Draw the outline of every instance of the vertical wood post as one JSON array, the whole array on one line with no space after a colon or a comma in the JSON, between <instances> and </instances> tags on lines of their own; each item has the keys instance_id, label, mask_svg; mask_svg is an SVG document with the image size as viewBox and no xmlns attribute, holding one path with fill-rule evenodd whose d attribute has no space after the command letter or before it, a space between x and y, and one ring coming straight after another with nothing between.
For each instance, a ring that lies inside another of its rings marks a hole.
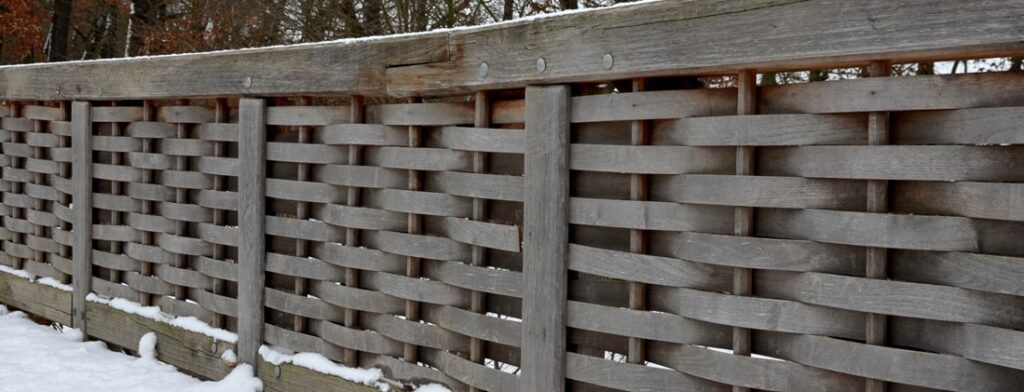
<instances>
[{"instance_id":1,"label":"vertical wood post","mask_svg":"<svg viewBox=\"0 0 1024 392\"><path fill-rule=\"evenodd\" d=\"M407 216L407 234L423 234L423 220L421 215L409 212ZM408 139L408 146L412 148L421 147L423 142L422 127L411 125L407 129ZM408 256L406 267L406 277L417 278L421 277L422 260L418 257ZM421 172L416 170L408 170L408 191L423 191L423 177ZM419 301L406 300L405 307L405 316L407 320L419 322L421 309ZM417 345L413 343L404 343L404 358L406 362L417 363L419 350ZM420 98L412 98L409 103L421 102Z\"/></svg>"},{"instance_id":2,"label":"vertical wood post","mask_svg":"<svg viewBox=\"0 0 1024 392\"><path fill-rule=\"evenodd\" d=\"M888 211L888 180L872 180L867 182L867 193L866 208L868 212L884 213ZM884 145L889 143L889 112L870 112L868 126L868 145ZM887 330L888 320L886 315L868 313L866 317L865 343L876 345L885 345L887 341ZM867 248L866 253L866 277L873 279L887 279L887 248ZM891 75L891 63L887 61L875 61L870 64L870 77L886 77ZM884 381L873 379L868 379L866 383L866 392L884 392L887 388Z\"/></svg>"},{"instance_id":3,"label":"vertical wood post","mask_svg":"<svg viewBox=\"0 0 1024 392\"><path fill-rule=\"evenodd\" d=\"M648 199L649 189L649 177L644 174L630 174L630 199L641 201ZM639 282L629 282L629 308L637 310L645 310L647 306L647 285ZM643 338L630 337L628 341L627 356L627 362L635 364L643 364L646 360L646 347ZM645 145L650 144L650 121L638 120L631 123L631 145ZM632 229L630 233L630 252L640 254L647 253L648 233L644 230ZM632 92L640 92L647 89L647 83L646 79L639 78L632 81Z\"/></svg>"},{"instance_id":4,"label":"vertical wood post","mask_svg":"<svg viewBox=\"0 0 1024 392\"><path fill-rule=\"evenodd\" d=\"M238 296L238 347L240 360L256 367L258 351L263 339L264 312L265 252L265 210L266 102L262 99L243 98L240 102L239 117L239 199Z\"/></svg>"},{"instance_id":5,"label":"vertical wood post","mask_svg":"<svg viewBox=\"0 0 1024 392\"><path fill-rule=\"evenodd\" d=\"M569 183L570 88L566 86L531 86L526 89L526 147L524 171L525 181L524 210L524 277L521 391L565 391L566 329L568 222Z\"/></svg>"},{"instance_id":6,"label":"vertical wood post","mask_svg":"<svg viewBox=\"0 0 1024 392\"><path fill-rule=\"evenodd\" d=\"M487 128L491 126L491 108L489 94L483 90L475 93L474 127L481 128ZM484 340L474 337L470 340L470 360L479 364L484 364L486 353L486 344ZM487 200L480 198L472 198L472 217L473 221L485 221L487 214ZM486 292L474 291L471 294L471 311L482 314L486 312ZM488 169L488 154L483 152L473 152L473 173L486 173ZM487 263L486 248L474 245L472 246L471 265L485 267ZM473 387L469 391L474 392L480 391L480 389Z\"/></svg>"},{"instance_id":7,"label":"vertical wood post","mask_svg":"<svg viewBox=\"0 0 1024 392\"><path fill-rule=\"evenodd\" d=\"M73 290L72 313L72 326L86 332L85 318L86 296L91 292L92 270L92 166L92 135L91 106L89 102L73 102L72 107L72 185L73 221L72 280Z\"/></svg>"},{"instance_id":8,"label":"vertical wood post","mask_svg":"<svg viewBox=\"0 0 1024 392\"><path fill-rule=\"evenodd\" d=\"M365 122L365 101L363 96L352 96L350 105L351 123L357 124ZM362 165L362 145L349 145L348 150L348 164L352 166ZM361 188L351 186L346 189L346 205L354 207L361 204ZM360 232L356 228L346 227L345 232L345 245L351 247L360 247ZM354 288L359 286L359 270L355 268L345 268L345 286ZM344 312L344 327L354 328L358 325L359 315L355 309L346 308ZM359 363L359 352L345 347L343 354L344 363L350 367L357 367Z\"/></svg>"},{"instance_id":9,"label":"vertical wood post","mask_svg":"<svg viewBox=\"0 0 1024 392\"><path fill-rule=\"evenodd\" d=\"M737 75L738 93L737 115L748 115L755 114L757 97L756 92L756 73L750 70L744 70ZM754 211L752 207L739 207L735 208L734 236L749 236L753 233L754 221ZM733 281L733 294L739 296L749 296L753 294L753 271L748 268L734 268ZM736 150L736 175L754 175L755 148L751 146L738 146ZM733 328L733 351L734 355L750 356L752 351L751 330L744 328ZM734 385L733 392L747 392L749 388Z\"/></svg>"}]
</instances>

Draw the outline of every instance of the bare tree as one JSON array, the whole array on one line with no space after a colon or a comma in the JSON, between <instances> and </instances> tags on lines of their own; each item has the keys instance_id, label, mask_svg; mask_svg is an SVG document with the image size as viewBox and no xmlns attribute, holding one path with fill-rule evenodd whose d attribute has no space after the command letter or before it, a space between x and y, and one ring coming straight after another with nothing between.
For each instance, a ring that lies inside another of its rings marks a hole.
<instances>
[{"instance_id":1,"label":"bare tree","mask_svg":"<svg viewBox=\"0 0 1024 392\"><path fill-rule=\"evenodd\" d=\"M503 9L502 20L505 21L512 20L514 16L513 13L515 4L515 0L504 0Z\"/></svg>"},{"instance_id":2,"label":"bare tree","mask_svg":"<svg viewBox=\"0 0 1024 392\"><path fill-rule=\"evenodd\" d=\"M68 48L69 28L70 18L72 10L72 0L54 0L53 11L49 41L48 61L63 61L68 60Z\"/></svg>"},{"instance_id":3,"label":"bare tree","mask_svg":"<svg viewBox=\"0 0 1024 392\"><path fill-rule=\"evenodd\" d=\"M385 34L383 23L383 4L382 0L365 0L363 4L363 24L362 35L368 36Z\"/></svg>"},{"instance_id":4,"label":"bare tree","mask_svg":"<svg viewBox=\"0 0 1024 392\"><path fill-rule=\"evenodd\" d=\"M155 24L157 17L158 7L153 0L131 0L131 13L129 17L129 23L127 41L125 51L125 56L136 56L140 54L143 47L146 32L150 31Z\"/></svg>"}]
</instances>

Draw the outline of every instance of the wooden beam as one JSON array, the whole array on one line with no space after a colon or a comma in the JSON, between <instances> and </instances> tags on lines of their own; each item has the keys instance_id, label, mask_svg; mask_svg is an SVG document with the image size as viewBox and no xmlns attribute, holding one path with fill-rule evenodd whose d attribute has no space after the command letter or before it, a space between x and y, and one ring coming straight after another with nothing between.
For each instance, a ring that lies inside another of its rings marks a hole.
<instances>
[{"instance_id":1,"label":"wooden beam","mask_svg":"<svg viewBox=\"0 0 1024 392\"><path fill-rule=\"evenodd\" d=\"M92 157L92 135L91 104L87 102L73 102L72 108L72 171L73 233L72 282L74 291L72 309L72 326L86 332L85 316L87 295L91 292L92 270Z\"/></svg>"},{"instance_id":2,"label":"wooden beam","mask_svg":"<svg viewBox=\"0 0 1024 392\"><path fill-rule=\"evenodd\" d=\"M239 357L241 361L256 366L259 348L263 341L265 265L266 251L265 214L266 136L266 101L262 99L245 98L240 101L239 122L239 202L238 291L238 335Z\"/></svg>"},{"instance_id":3,"label":"wooden beam","mask_svg":"<svg viewBox=\"0 0 1024 392\"><path fill-rule=\"evenodd\" d=\"M524 171L525 183L524 214L523 277L522 376L520 385L522 391L548 391L557 392L565 390L567 285L569 175L570 87L562 86L528 87L526 91L526 131L527 143Z\"/></svg>"},{"instance_id":4,"label":"wooden beam","mask_svg":"<svg viewBox=\"0 0 1024 392\"><path fill-rule=\"evenodd\" d=\"M744 69L772 70L822 68L861 65L872 59L888 59L896 62L1004 55L1024 52L1020 32L1024 26L1024 3L1011 0L983 0L966 2L958 0L865 0L844 2L825 0L706 0L698 1L667 1L606 9L532 21L451 32L452 61L388 68L387 84L390 95L427 95L538 84L607 80L687 74L725 74ZM543 72L537 65L539 59L545 59ZM756 37L757 45L750 45L752 37Z\"/></svg>"},{"instance_id":5,"label":"wooden beam","mask_svg":"<svg viewBox=\"0 0 1024 392\"><path fill-rule=\"evenodd\" d=\"M322 43L270 48L153 57L8 67L0 67L0 97L7 99L124 99L248 95L301 95L361 93L380 96L385 90L384 70L389 66L448 60L448 34L439 33L371 41Z\"/></svg>"},{"instance_id":6,"label":"wooden beam","mask_svg":"<svg viewBox=\"0 0 1024 392\"><path fill-rule=\"evenodd\" d=\"M1024 3L1014 0L904 0L867 0L844 2L825 0L704 0L700 1L666 1L624 6L532 20L406 37L393 37L355 42L337 42L159 57L0 67L0 99L126 99L245 95L438 95L539 84L592 81L673 75L729 74L745 68L765 71L860 66L866 61L883 59L910 62L1021 55L1024 48L1019 32L1024 28ZM758 45L749 45L750 37L758 37ZM536 64L544 58L543 72Z\"/></svg>"},{"instance_id":7,"label":"wooden beam","mask_svg":"<svg viewBox=\"0 0 1024 392\"><path fill-rule=\"evenodd\" d=\"M10 306L23 311L37 315L49 320L65 325L69 325L73 322L71 313L72 305L72 293L52 287L31 282L27 279L0 272L0 303Z\"/></svg>"}]
</instances>

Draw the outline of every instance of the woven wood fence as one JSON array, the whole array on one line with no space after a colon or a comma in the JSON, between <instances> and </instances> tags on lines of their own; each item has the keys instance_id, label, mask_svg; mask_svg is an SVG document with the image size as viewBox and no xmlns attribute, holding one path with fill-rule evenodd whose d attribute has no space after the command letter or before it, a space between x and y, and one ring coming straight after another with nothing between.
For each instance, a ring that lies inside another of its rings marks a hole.
<instances>
[{"instance_id":1,"label":"woven wood fence","mask_svg":"<svg viewBox=\"0 0 1024 392\"><path fill-rule=\"evenodd\" d=\"M579 80L497 82L488 90L451 80L410 82L408 68L385 74L405 81L384 94L370 76L365 92L325 94L301 80L252 94L237 90L271 79L249 76L218 94L167 92L151 79L132 92L104 81L77 80L79 93L69 93L69 70L122 70L132 62L0 69L8 103L2 107L2 218L0 263L74 285L73 326L89 330L84 312L87 293L128 299L238 332L241 360L254 363L260 344L316 353L348 366L381 367L389 378L416 383L438 382L456 390L916 391L925 390L1016 391L1024 384L1024 72L1000 72L934 76L891 76L892 60L911 61L906 54L887 56L850 44L831 57L801 59L799 69L865 66L870 77L759 87L757 57L720 68L728 83L713 87L693 77L652 78L689 69L617 70L601 83L581 69ZM996 46L992 33L974 43L920 48L922 59L1024 54L1019 37ZM526 29L578 20L580 28L609 14L640 19L693 4L656 4L562 17ZM1021 31L1022 6L980 1L970 10L985 27L1004 19ZM481 79L503 67L472 62L467 70ZM23 90L50 74L64 89ZM542 74L559 63L542 59L528 64ZM152 67L181 60L170 58L133 63ZM914 6L958 8L958 2L938 2ZM609 53L600 65L613 70L618 59ZM285 57L267 51L264 66ZM907 5L908 24L921 11ZM414 84L430 94L406 94ZM864 10L888 2L864 1Z\"/></svg>"}]
</instances>

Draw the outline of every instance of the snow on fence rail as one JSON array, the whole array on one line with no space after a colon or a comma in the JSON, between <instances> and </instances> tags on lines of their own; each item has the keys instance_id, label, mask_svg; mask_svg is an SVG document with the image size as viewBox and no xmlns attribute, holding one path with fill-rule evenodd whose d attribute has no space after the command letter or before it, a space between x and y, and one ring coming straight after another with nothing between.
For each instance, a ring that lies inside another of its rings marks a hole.
<instances>
[{"instance_id":1,"label":"snow on fence rail","mask_svg":"<svg viewBox=\"0 0 1024 392\"><path fill-rule=\"evenodd\" d=\"M75 285L74 324L92 334L85 312L86 294L125 298L239 333L239 360L255 364L261 344L318 354L348 366L380 367L389 378L462 390L877 390L915 387L983 391L1013 390L1024 383L1024 191L1024 73L1014 72L929 76L890 76L891 63L1024 54L1024 7L1016 1L725 1L659 2L493 27L367 41L161 58L0 68L3 141L3 252L0 263ZM870 78L759 87L758 72L869 66ZM701 84L691 76L729 75L731 88Z\"/></svg>"}]
</instances>

